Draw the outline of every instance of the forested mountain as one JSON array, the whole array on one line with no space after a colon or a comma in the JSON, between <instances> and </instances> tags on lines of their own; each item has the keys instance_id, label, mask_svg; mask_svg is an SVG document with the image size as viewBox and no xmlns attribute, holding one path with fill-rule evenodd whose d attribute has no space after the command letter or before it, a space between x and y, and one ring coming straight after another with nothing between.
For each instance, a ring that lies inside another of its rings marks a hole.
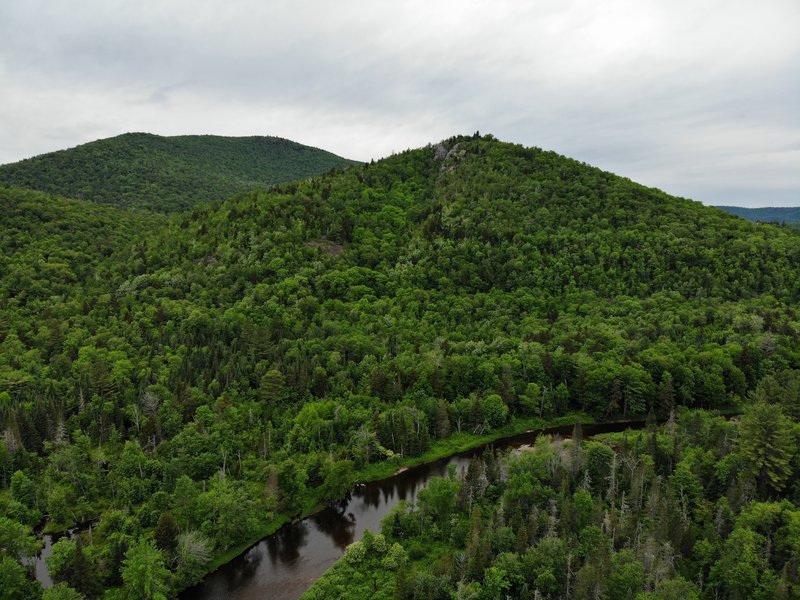
<instances>
[{"instance_id":1,"label":"forested mountain","mask_svg":"<svg viewBox=\"0 0 800 600\"><path fill-rule=\"evenodd\" d=\"M767 222L793 224L800 223L800 207L778 207L756 208L750 208L731 206L717 206L721 209L754 222Z\"/></svg>"},{"instance_id":2,"label":"forested mountain","mask_svg":"<svg viewBox=\"0 0 800 600\"><path fill-rule=\"evenodd\" d=\"M676 405L709 409L745 406L757 386L791 387L800 366L800 235L784 227L754 224L557 155L477 136L457 138L336 173L247 193L162 220L63 200L64 211L48 208L53 199L5 189L2 229L0 360L0 503L0 534L23 540L26 529L44 522L51 531L99 517L90 535L60 542L50 572L87 596L148 598L192 584L217 561L317 502L339 498L357 478L373 477L469 433L526 428L574 411L594 418L668 416ZM0 576L24 581L24 570L3 544ZM106 229L116 217L123 226L118 234ZM23 555L35 551L34 541L17 549ZM92 229L83 221L98 210Z\"/></svg>"},{"instance_id":3,"label":"forested mountain","mask_svg":"<svg viewBox=\"0 0 800 600\"><path fill-rule=\"evenodd\" d=\"M354 163L325 151L276 137L230 137L199 135L165 137L143 133L130 133L85 144L70 149L49 153L15 163L0 166L0 183L18 186L119 207L145 208L162 212L185 210L205 201L220 201L238 192L308 177L348 166Z\"/></svg>"}]
</instances>

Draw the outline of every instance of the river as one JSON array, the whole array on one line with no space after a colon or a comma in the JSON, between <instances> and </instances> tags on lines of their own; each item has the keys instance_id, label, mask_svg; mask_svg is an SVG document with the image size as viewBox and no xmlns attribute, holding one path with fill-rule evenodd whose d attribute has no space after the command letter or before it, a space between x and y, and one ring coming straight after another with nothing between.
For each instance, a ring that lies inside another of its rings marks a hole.
<instances>
[{"instance_id":1,"label":"river","mask_svg":"<svg viewBox=\"0 0 800 600\"><path fill-rule=\"evenodd\" d=\"M387 479L360 485L336 507L329 507L314 515L284 526L208 576L199 585L184 591L180 596L181 600L293 600L299 598L344 552L347 545L359 539L366 529L375 532L380 531L380 522L393 506L403 500L413 501L432 477L445 475L451 466L459 470L467 467L472 457L481 454L488 446L481 446L469 451L403 471ZM572 425L552 429L531 431L494 442L492 446L498 449L510 449L532 444L539 435L546 433L567 436L573 432ZM619 422L583 426L583 434L587 436L642 426L640 422Z\"/></svg>"}]
</instances>

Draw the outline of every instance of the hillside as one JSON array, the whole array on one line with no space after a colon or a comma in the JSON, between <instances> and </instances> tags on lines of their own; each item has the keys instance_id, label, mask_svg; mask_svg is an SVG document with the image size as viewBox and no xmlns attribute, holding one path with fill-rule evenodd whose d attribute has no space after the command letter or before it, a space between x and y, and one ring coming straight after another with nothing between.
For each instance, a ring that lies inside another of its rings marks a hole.
<instances>
[{"instance_id":1,"label":"hillside","mask_svg":"<svg viewBox=\"0 0 800 600\"><path fill-rule=\"evenodd\" d=\"M134 207L166 212L186 210L206 201L220 201L238 192L311 176L348 166L353 162L321 150L276 137L226 137L205 135L165 137L143 133L130 133L0 166L0 183L33 189L120 207Z\"/></svg>"},{"instance_id":2,"label":"hillside","mask_svg":"<svg viewBox=\"0 0 800 600\"><path fill-rule=\"evenodd\" d=\"M43 522L54 531L95 517L101 519L80 546L66 539L59 551L84 566L80 574L64 569L62 578L91 598L104 588L132 585L142 561L154 588L169 593L195 582L218 560L319 502L340 498L357 478L377 477L428 451L445 452L454 435L462 444L472 433L525 430L571 412L593 419L666 417L678 406L709 409L741 407L765 381L790 381L800 365L800 235L784 227L754 224L701 204L678 198L550 152L503 143L488 136L457 138L335 173L255 191L149 223L131 216L129 233L110 245L80 242L91 268L43 269L76 236L104 239L105 221L86 233L87 202L68 201L74 208L63 214L11 198L16 217L0 224L3 239L12 231L48 233L28 254L10 250L0 272L0 360L1 510L24 529ZM25 289L37 292L24 302L14 299ZM796 486L782 496L798 502Z\"/></svg>"},{"instance_id":3,"label":"hillside","mask_svg":"<svg viewBox=\"0 0 800 600\"><path fill-rule=\"evenodd\" d=\"M756 208L750 208L731 206L716 206L721 209L754 222L764 222L794 224L800 223L800 207L778 207Z\"/></svg>"},{"instance_id":4,"label":"hillside","mask_svg":"<svg viewBox=\"0 0 800 600\"><path fill-rule=\"evenodd\" d=\"M0 297L4 301L0 322L6 322L15 309L23 309L28 313L41 315L69 300L78 288L85 289L89 296L92 290L100 292L106 288L105 278L110 276L103 265L127 260L136 239L140 239L146 232L167 224L164 217L144 211L122 211L109 207L101 207L82 201L54 196L30 190L0 186L0 211L3 216L0 240Z\"/></svg>"}]
</instances>

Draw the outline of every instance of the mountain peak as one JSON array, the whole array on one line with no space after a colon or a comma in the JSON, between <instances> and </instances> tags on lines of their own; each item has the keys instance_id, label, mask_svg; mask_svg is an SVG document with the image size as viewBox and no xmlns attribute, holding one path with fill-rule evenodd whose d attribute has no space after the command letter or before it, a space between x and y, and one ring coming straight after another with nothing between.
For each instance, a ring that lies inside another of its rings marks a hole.
<instances>
[{"instance_id":1,"label":"mountain peak","mask_svg":"<svg viewBox=\"0 0 800 600\"><path fill-rule=\"evenodd\" d=\"M65 150L45 154L15 163L0 166L0 183L85 199L93 202L121 207L147 208L161 212L173 212L187 209L207 201L219 201L238 192L307 177L348 166L354 162L322 150L280 138L264 136L232 137L209 135L186 135L166 137L144 132L129 132L110 138L102 139Z\"/></svg>"}]
</instances>

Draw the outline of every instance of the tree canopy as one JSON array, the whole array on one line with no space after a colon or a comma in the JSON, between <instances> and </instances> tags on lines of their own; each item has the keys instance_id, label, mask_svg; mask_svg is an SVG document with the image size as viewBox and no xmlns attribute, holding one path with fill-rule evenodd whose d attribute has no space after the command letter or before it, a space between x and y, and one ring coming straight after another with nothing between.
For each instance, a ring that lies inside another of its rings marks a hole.
<instances>
[{"instance_id":1,"label":"tree canopy","mask_svg":"<svg viewBox=\"0 0 800 600\"><path fill-rule=\"evenodd\" d=\"M218 204L200 203L174 216L124 210L19 189L0 187L0 496L4 518L26 527L42 525L52 532L97 519L81 550L100 588L141 589L137 573L156 572L166 594L197 580L208 564L319 503L333 500L384 461L395 466L454 436L514 431L573 413L596 419L666 417L682 407L738 410L764 401L787 416L754 412L743 419L738 451L752 459L747 469L729 457L710 467L697 452L671 456L675 469L662 472L682 489L687 514L700 509L704 470L720 470L721 478L741 467L766 501L794 493L795 441L788 432L797 416L800 361L800 234L785 227L751 223L546 151L477 136L460 137L333 173L236 195ZM598 494L614 463L607 450L588 444L587 493ZM451 489L444 485L431 491L422 508L440 531L450 531ZM514 501L526 508L548 500L533 480L514 481ZM506 568L491 573L491 594L504 594L516 584ZM538 572L540 589L556 589L562 561ZM625 554L615 564L624 587L641 573ZM482 515L462 541L480 545L487 516ZM631 462L638 503L650 475ZM578 496L580 523L595 522L585 496ZM513 548L514 527L499 534L498 548ZM751 442L766 431L772 437L765 455ZM18 574L10 555L2 571L12 579ZM589 528L583 542L592 545L596 531Z\"/></svg>"}]
</instances>

